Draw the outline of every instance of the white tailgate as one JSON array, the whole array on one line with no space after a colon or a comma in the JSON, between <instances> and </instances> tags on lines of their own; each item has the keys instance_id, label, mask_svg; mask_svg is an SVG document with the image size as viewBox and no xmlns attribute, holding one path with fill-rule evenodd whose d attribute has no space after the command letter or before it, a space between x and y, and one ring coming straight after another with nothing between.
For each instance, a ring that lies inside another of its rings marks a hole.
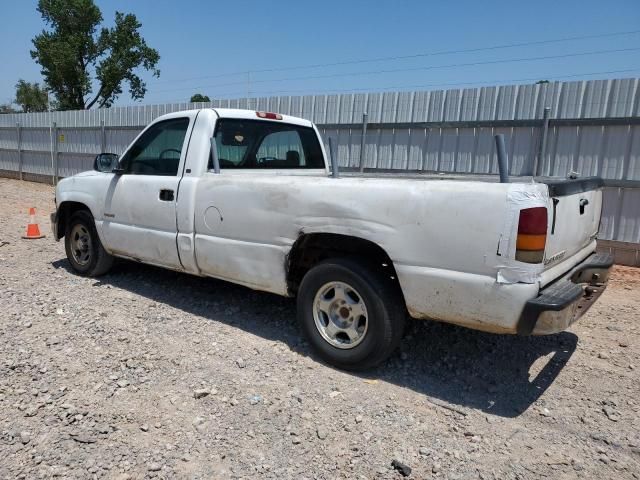
<instances>
[{"instance_id":1,"label":"white tailgate","mask_svg":"<svg viewBox=\"0 0 640 480\"><path fill-rule=\"evenodd\" d=\"M593 241L598 232L602 207L602 190L598 188L592 190L553 197L553 190L550 188L551 202L549 211L550 217L548 234L545 252L545 269L571 257Z\"/></svg>"}]
</instances>

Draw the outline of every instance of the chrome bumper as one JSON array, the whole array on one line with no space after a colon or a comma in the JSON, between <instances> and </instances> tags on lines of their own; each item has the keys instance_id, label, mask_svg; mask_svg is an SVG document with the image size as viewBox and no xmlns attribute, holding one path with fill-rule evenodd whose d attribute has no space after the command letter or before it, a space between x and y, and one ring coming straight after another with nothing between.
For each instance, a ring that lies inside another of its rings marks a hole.
<instances>
[{"instance_id":1,"label":"chrome bumper","mask_svg":"<svg viewBox=\"0 0 640 480\"><path fill-rule=\"evenodd\" d=\"M613 255L605 253L594 253L562 277L540 291L539 296L527 302L520 317L517 328L517 333L523 335L546 335L560 332L566 329L583 315L588 310L604 291L607 285L610 270L613 264Z\"/></svg>"}]
</instances>

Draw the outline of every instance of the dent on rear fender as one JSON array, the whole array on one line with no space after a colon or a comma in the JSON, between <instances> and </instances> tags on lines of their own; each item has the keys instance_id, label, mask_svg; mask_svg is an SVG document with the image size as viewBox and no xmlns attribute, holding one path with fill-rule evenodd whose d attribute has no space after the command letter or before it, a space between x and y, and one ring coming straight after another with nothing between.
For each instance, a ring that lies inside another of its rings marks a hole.
<instances>
[{"instance_id":1,"label":"dent on rear fender","mask_svg":"<svg viewBox=\"0 0 640 480\"><path fill-rule=\"evenodd\" d=\"M410 315L418 319L432 319L496 333L515 333L518 319L525 303L537 293L537 285L521 283L513 284L500 284L493 277L441 269L401 265L397 265L396 270L405 298Z\"/></svg>"},{"instance_id":2,"label":"dent on rear fender","mask_svg":"<svg viewBox=\"0 0 640 480\"><path fill-rule=\"evenodd\" d=\"M195 243L196 259L201 272L205 275L230 281L244 285L257 290L267 291L281 295L287 295L285 262L286 252L284 247L247 242L233 239L196 234Z\"/></svg>"},{"instance_id":3,"label":"dent on rear fender","mask_svg":"<svg viewBox=\"0 0 640 480\"><path fill-rule=\"evenodd\" d=\"M303 234L322 233L344 235L359 238L373 242L383 249L391 257L389 250L393 251L404 248L400 239L393 244L394 237L397 238L397 228L394 224L395 219L389 218L386 212L382 210L378 211L377 218L373 219L371 213L371 209L367 206L366 202L346 204L340 204L325 202L314 202L310 197L307 201L315 203L314 210L323 214L319 215L297 215L293 221L299 236Z\"/></svg>"}]
</instances>

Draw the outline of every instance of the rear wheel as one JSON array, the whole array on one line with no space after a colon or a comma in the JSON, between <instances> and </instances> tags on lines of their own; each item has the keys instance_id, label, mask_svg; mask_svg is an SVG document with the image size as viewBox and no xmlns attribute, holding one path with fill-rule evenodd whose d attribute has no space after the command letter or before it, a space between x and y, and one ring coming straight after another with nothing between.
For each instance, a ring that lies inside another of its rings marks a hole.
<instances>
[{"instance_id":1,"label":"rear wheel","mask_svg":"<svg viewBox=\"0 0 640 480\"><path fill-rule=\"evenodd\" d=\"M365 369L380 363L390 355L398 345L404 328L405 312L402 299L393 283L374 269L361 262L351 259L329 259L317 265L307 272L299 288L297 304L299 322L304 333L318 354L327 362L343 369Z\"/></svg>"},{"instance_id":2,"label":"rear wheel","mask_svg":"<svg viewBox=\"0 0 640 480\"><path fill-rule=\"evenodd\" d=\"M111 268L114 258L104 250L97 233L94 220L92 216L88 211L82 210L73 214L67 224L65 234L65 249L67 257L73 269L81 275L88 276L98 276L107 272Z\"/></svg>"}]
</instances>

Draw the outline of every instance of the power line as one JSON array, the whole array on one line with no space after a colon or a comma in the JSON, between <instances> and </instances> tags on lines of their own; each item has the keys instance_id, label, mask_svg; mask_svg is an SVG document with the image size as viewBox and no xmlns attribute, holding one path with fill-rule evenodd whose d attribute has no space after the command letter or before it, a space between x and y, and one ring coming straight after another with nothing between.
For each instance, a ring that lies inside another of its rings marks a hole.
<instances>
[{"instance_id":1,"label":"power line","mask_svg":"<svg viewBox=\"0 0 640 480\"><path fill-rule=\"evenodd\" d=\"M394 90L436 87L488 85L521 82L536 81L542 79L548 79L555 80L600 75L607 75L625 73L640 72L640 68L627 69L580 73L561 75L546 75L542 74L538 76L525 78L484 80L469 82L456 82L402 85L392 85L372 87L367 87L347 89L326 89L322 90L314 89L295 89L281 90L261 91L253 92L254 94L265 95L309 92L310 93L339 93L360 92L375 93L376 90ZM216 97L235 95L242 95L246 93L245 91L219 93ZM180 100L170 100L165 103L190 103L181 98Z\"/></svg>"},{"instance_id":2,"label":"power line","mask_svg":"<svg viewBox=\"0 0 640 480\"><path fill-rule=\"evenodd\" d=\"M370 71L319 75L273 79L254 80L253 83L270 83L297 80L321 79L354 76L372 75L390 73L422 71L472 66L489 65L505 63L514 63L585 56L597 55L620 52L639 51L640 47L633 48L601 50L597 51L581 52L566 54L529 57L462 63L397 69L389 69ZM214 88L224 86L232 86L239 85L239 82L231 82L211 85L157 90L153 93L157 93L186 90L191 90L195 88Z\"/></svg>"},{"instance_id":3,"label":"power line","mask_svg":"<svg viewBox=\"0 0 640 480\"><path fill-rule=\"evenodd\" d=\"M517 82L536 81L543 79L556 79L573 78L585 76L600 75L606 75L624 73L639 72L640 68L615 70L575 74L555 76L542 75L534 77L523 78L502 80L487 80L471 82L460 82L438 83L424 84L402 85L395 85L379 87L372 87L345 89L327 89L323 90L313 89L304 89L261 91L252 92L255 94L267 95L276 94L302 92L332 93L365 92L380 90L393 90L434 87L461 86L487 84L493 84ZM239 91L218 94L218 96L223 95L239 95L243 93Z\"/></svg>"},{"instance_id":4,"label":"power line","mask_svg":"<svg viewBox=\"0 0 640 480\"><path fill-rule=\"evenodd\" d=\"M432 66L395 69L390 69L371 71L320 75L314 76L284 78L268 80L257 80L253 83L265 83L294 80L333 78L348 76L357 76L377 74L432 70L437 69L496 64L503 63L510 63L530 61L534 61L593 55L640 50L640 46L633 48L604 50L566 54L531 57L524 57L512 59L506 59L487 61L472 62Z\"/></svg>"},{"instance_id":5,"label":"power line","mask_svg":"<svg viewBox=\"0 0 640 480\"><path fill-rule=\"evenodd\" d=\"M446 50L394 56L380 57L365 59L357 59L318 64L312 64L264 69L249 69L241 71L171 80L153 82L156 84L169 83L196 80L218 78L229 76L234 76L245 75L249 72L253 74L262 73L269 73L281 71L289 71L328 67L401 60L437 56L466 53L472 53L527 46L536 46L580 40L603 38L631 35L640 33L640 30L625 31L568 37L564 37L553 39L486 46L466 49Z\"/></svg>"}]
</instances>

